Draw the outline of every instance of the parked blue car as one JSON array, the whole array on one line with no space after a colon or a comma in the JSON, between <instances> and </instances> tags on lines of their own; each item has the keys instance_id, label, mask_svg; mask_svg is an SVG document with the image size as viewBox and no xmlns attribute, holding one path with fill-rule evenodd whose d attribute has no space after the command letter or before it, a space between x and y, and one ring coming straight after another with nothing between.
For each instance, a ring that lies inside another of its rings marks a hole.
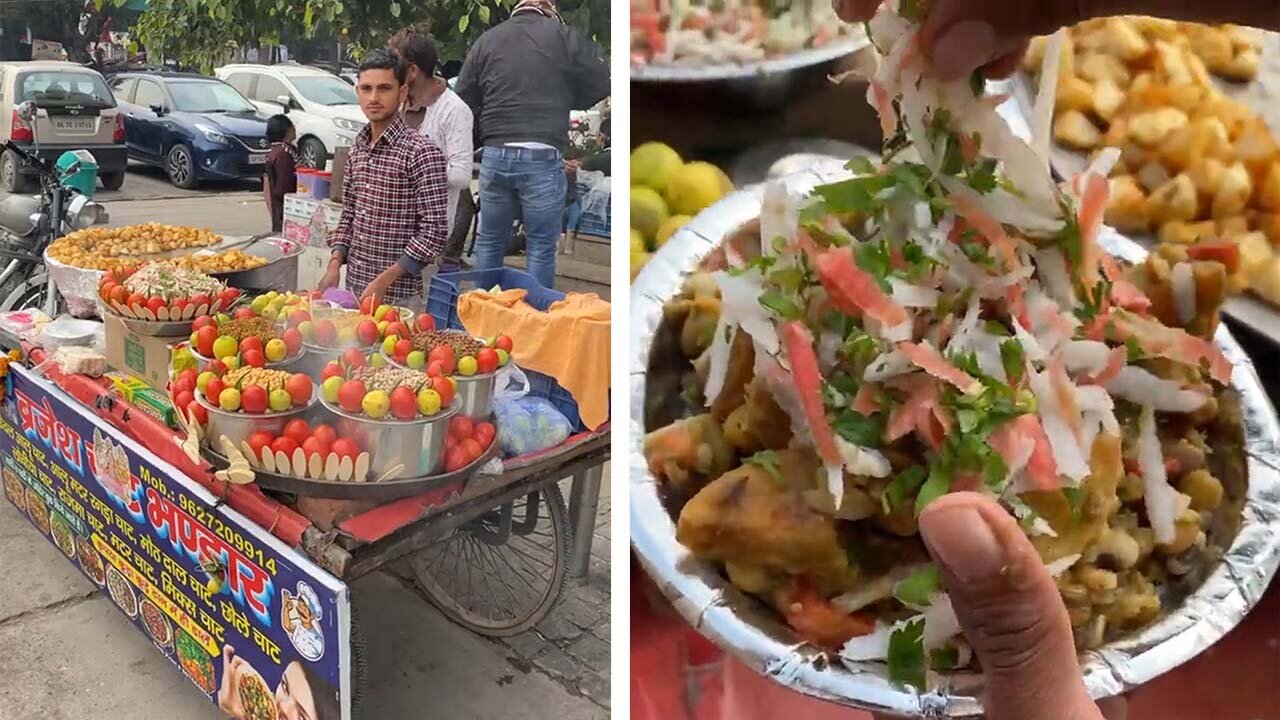
<instances>
[{"instance_id":1,"label":"parked blue car","mask_svg":"<svg viewBox=\"0 0 1280 720\"><path fill-rule=\"evenodd\" d=\"M161 167L175 186L188 189L195 188L202 180L256 178L262 175L270 145L266 135L266 120L254 105L229 84L215 78L195 74L160 72L132 72L114 75L109 82L125 120L126 141L129 159Z\"/></svg>"}]
</instances>

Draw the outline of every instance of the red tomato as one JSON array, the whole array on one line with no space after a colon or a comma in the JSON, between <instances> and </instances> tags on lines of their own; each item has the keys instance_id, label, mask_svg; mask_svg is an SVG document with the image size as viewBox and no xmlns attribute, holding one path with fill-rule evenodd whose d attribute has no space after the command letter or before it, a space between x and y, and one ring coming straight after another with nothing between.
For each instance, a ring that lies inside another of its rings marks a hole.
<instances>
[{"instance_id":1,"label":"red tomato","mask_svg":"<svg viewBox=\"0 0 1280 720\"><path fill-rule=\"evenodd\" d=\"M282 338L285 344L288 354L292 355L298 352L301 347L303 339L301 333L295 328L290 328L283 333Z\"/></svg>"},{"instance_id":2,"label":"red tomato","mask_svg":"<svg viewBox=\"0 0 1280 720\"><path fill-rule=\"evenodd\" d=\"M256 317L256 315L250 307L240 307L233 314L234 319L250 319Z\"/></svg>"},{"instance_id":3,"label":"red tomato","mask_svg":"<svg viewBox=\"0 0 1280 720\"><path fill-rule=\"evenodd\" d=\"M442 377L445 375L442 364L438 361L434 361L427 364L426 373L429 376Z\"/></svg>"},{"instance_id":4,"label":"red tomato","mask_svg":"<svg viewBox=\"0 0 1280 720\"><path fill-rule=\"evenodd\" d=\"M449 430L449 434L454 436L460 442L465 439L470 438L474 429L474 425L471 419L465 416L460 415L450 419Z\"/></svg>"},{"instance_id":5,"label":"red tomato","mask_svg":"<svg viewBox=\"0 0 1280 720\"><path fill-rule=\"evenodd\" d=\"M446 472L453 472L461 469L468 464L466 453L461 447L456 446L446 451L445 456L444 468Z\"/></svg>"},{"instance_id":6,"label":"red tomato","mask_svg":"<svg viewBox=\"0 0 1280 720\"><path fill-rule=\"evenodd\" d=\"M260 337L254 336L249 336L241 340L239 344L239 349L242 354L251 350L255 350L259 352L263 352L263 343Z\"/></svg>"},{"instance_id":7,"label":"red tomato","mask_svg":"<svg viewBox=\"0 0 1280 720\"><path fill-rule=\"evenodd\" d=\"M442 407L447 407L451 405L453 401L455 393L454 385L448 378L440 376L430 377L431 386L440 395Z\"/></svg>"},{"instance_id":8,"label":"red tomato","mask_svg":"<svg viewBox=\"0 0 1280 720\"><path fill-rule=\"evenodd\" d=\"M282 436L276 438L271 444L272 451L278 453L282 452L291 459L293 454L300 446L293 438Z\"/></svg>"},{"instance_id":9,"label":"red tomato","mask_svg":"<svg viewBox=\"0 0 1280 720\"><path fill-rule=\"evenodd\" d=\"M264 354L258 350L250 350L242 353L243 365L260 368L265 368L266 364L266 360Z\"/></svg>"},{"instance_id":10,"label":"red tomato","mask_svg":"<svg viewBox=\"0 0 1280 720\"><path fill-rule=\"evenodd\" d=\"M337 435L333 427L327 424L319 424L314 427L312 431L312 436L323 443L326 446L331 446L337 439Z\"/></svg>"},{"instance_id":11,"label":"red tomato","mask_svg":"<svg viewBox=\"0 0 1280 720\"><path fill-rule=\"evenodd\" d=\"M361 301L359 309L362 315L372 316L372 314L375 308L374 303L375 298L371 295L366 297Z\"/></svg>"},{"instance_id":12,"label":"red tomato","mask_svg":"<svg viewBox=\"0 0 1280 720\"><path fill-rule=\"evenodd\" d=\"M285 387L286 391L290 394L294 405L304 405L310 401L314 388L313 382L309 376L301 373L295 373L286 380Z\"/></svg>"},{"instance_id":13,"label":"red tomato","mask_svg":"<svg viewBox=\"0 0 1280 720\"><path fill-rule=\"evenodd\" d=\"M226 387L225 382L219 377L215 377L206 384L205 391L206 400L212 405L217 405L220 394Z\"/></svg>"},{"instance_id":14,"label":"red tomato","mask_svg":"<svg viewBox=\"0 0 1280 720\"><path fill-rule=\"evenodd\" d=\"M183 392L194 392L196 385L195 381L188 377L179 376L171 385L171 390L172 394L175 398Z\"/></svg>"},{"instance_id":15,"label":"red tomato","mask_svg":"<svg viewBox=\"0 0 1280 720\"><path fill-rule=\"evenodd\" d=\"M235 302L240 297L240 291L236 288L232 288L228 287L220 292L219 297L222 301L221 306L225 309Z\"/></svg>"},{"instance_id":16,"label":"red tomato","mask_svg":"<svg viewBox=\"0 0 1280 720\"><path fill-rule=\"evenodd\" d=\"M332 443L331 451L337 454L340 458L349 457L354 461L361 451L358 445L352 440L348 438L339 438Z\"/></svg>"},{"instance_id":17,"label":"red tomato","mask_svg":"<svg viewBox=\"0 0 1280 720\"><path fill-rule=\"evenodd\" d=\"M101 284L99 289L100 297L104 299L108 299L111 297L114 290L118 285L113 281L107 279Z\"/></svg>"},{"instance_id":18,"label":"red tomato","mask_svg":"<svg viewBox=\"0 0 1280 720\"><path fill-rule=\"evenodd\" d=\"M183 390L174 394L173 403L175 407L182 408L186 407L194 402L194 392L191 390Z\"/></svg>"},{"instance_id":19,"label":"red tomato","mask_svg":"<svg viewBox=\"0 0 1280 720\"><path fill-rule=\"evenodd\" d=\"M120 304L127 304L129 297L129 293L127 287L119 285L112 289L111 300L114 302Z\"/></svg>"},{"instance_id":20,"label":"red tomato","mask_svg":"<svg viewBox=\"0 0 1280 720\"><path fill-rule=\"evenodd\" d=\"M146 307L153 313L157 313L162 309L167 309L167 301L158 296L149 298L146 303Z\"/></svg>"},{"instance_id":21,"label":"red tomato","mask_svg":"<svg viewBox=\"0 0 1280 720\"><path fill-rule=\"evenodd\" d=\"M191 304L195 306L198 310L203 305L208 305L210 301L209 295L199 294L191 297Z\"/></svg>"},{"instance_id":22,"label":"red tomato","mask_svg":"<svg viewBox=\"0 0 1280 720\"><path fill-rule=\"evenodd\" d=\"M201 425L206 425L208 421L208 417L206 409L197 402L194 401L186 406L188 416L194 415L197 422Z\"/></svg>"},{"instance_id":23,"label":"red tomato","mask_svg":"<svg viewBox=\"0 0 1280 720\"><path fill-rule=\"evenodd\" d=\"M496 430L492 423L486 422L476 423L472 435L480 444L483 448L487 449L492 443L496 435Z\"/></svg>"},{"instance_id":24,"label":"red tomato","mask_svg":"<svg viewBox=\"0 0 1280 720\"><path fill-rule=\"evenodd\" d=\"M266 411L268 406L268 394L265 388L259 385L251 385L242 389L241 406L246 413L257 414L262 413Z\"/></svg>"},{"instance_id":25,"label":"red tomato","mask_svg":"<svg viewBox=\"0 0 1280 720\"><path fill-rule=\"evenodd\" d=\"M513 347L513 341L511 337L504 335L499 335L495 342L495 348L503 350L511 354Z\"/></svg>"},{"instance_id":26,"label":"red tomato","mask_svg":"<svg viewBox=\"0 0 1280 720\"><path fill-rule=\"evenodd\" d=\"M217 327L211 324L203 327L195 332L196 342L196 352L203 357L213 357L213 345L218 337L218 332Z\"/></svg>"},{"instance_id":27,"label":"red tomato","mask_svg":"<svg viewBox=\"0 0 1280 720\"><path fill-rule=\"evenodd\" d=\"M260 456L262 447L269 447L275 438L271 433L264 431L255 431L250 434L247 441L254 454Z\"/></svg>"},{"instance_id":28,"label":"red tomato","mask_svg":"<svg viewBox=\"0 0 1280 720\"><path fill-rule=\"evenodd\" d=\"M283 428L282 435L291 438L301 445L312 436L312 430L307 422L302 419L292 419Z\"/></svg>"},{"instance_id":29,"label":"red tomato","mask_svg":"<svg viewBox=\"0 0 1280 720\"><path fill-rule=\"evenodd\" d=\"M497 370L499 363L499 358L496 350L491 348L484 348L476 353L477 368L480 373L491 373Z\"/></svg>"},{"instance_id":30,"label":"red tomato","mask_svg":"<svg viewBox=\"0 0 1280 720\"><path fill-rule=\"evenodd\" d=\"M463 449L467 456L467 463L469 464L479 459L485 450L475 438L468 438L460 442L459 446Z\"/></svg>"},{"instance_id":31,"label":"red tomato","mask_svg":"<svg viewBox=\"0 0 1280 720\"><path fill-rule=\"evenodd\" d=\"M331 361L324 366L321 375L321 382L330 378L331 377L345 377L345 371L342 365L336 361Z\"/></svg>"},{"instance_id":32,"label":"red tomato","mask_svg":"<svg viewBox=\"0 0 1280 720\"><path fill-rule=\"evenodd\" d=\"M446 451L455 447L459 444L457 440L452 434L447 434L445 440L445 447Z\"/></svg>"},{"instance_id":33,"label":"red tomato","mask_svg":"<svg viewBox=\"0 0 1280 720\"><path fill-rule=\"evenodd\" d=\"M314 455L318 455L322 458L327 458L331 451L330 445L314 435L305 439L301 446L308 458Z\"/></svg>"},{"instance_id":34,"label":"red tomato","mask_svg":"<svg viewBox=\"0 0 1280 720\"><path fill-rule=\"evenodd\" d=\"M430 314L424 313L416 317L416 324L419 330L425 332L430 332L435 330L435 320Z\"/></svg>"},{"instance_id":35,"label":"red tomato","mask_svg":"<svg viewBox=\"0 0 1280 720\"><path fill-rule=\"evenodd\" d=\"M147 301L146 297L138 293L131 293L128 297L125 303L130 309L135 309L144 307Z\"/></svg>"}]
</instances>

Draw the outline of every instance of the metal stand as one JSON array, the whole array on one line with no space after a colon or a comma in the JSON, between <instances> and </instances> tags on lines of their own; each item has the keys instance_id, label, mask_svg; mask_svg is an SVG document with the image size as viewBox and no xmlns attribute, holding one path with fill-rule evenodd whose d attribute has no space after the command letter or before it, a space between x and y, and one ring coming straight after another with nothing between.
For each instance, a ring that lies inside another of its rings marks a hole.
<instances>
[{"instance_id":1,"label":"metal stand","mask_svg":"<svg viewBox=\"0 0 1280 720\"><path fill-rule=\"evenodd\" d=\"M601 489L603 470L603 464L597 464L574 474L571 488L569 513L573 531L573 544L570 560L569 571L570 577L576 580L584 580L588 573L590 554Z\"/></svg>"}]
</instances>

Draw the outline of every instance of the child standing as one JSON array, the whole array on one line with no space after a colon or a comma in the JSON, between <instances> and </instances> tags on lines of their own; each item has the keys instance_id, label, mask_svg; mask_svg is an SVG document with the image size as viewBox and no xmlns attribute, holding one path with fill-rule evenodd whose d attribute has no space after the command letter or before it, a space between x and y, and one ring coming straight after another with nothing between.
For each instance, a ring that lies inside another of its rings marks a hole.
<instances>
[{"instance_id":1,"label":"child standing","mask_svg":"<svg viewBox=\"0 0 1280 720\"><path fill-rule=\"evenodd\" d=\"M296 139L296 130L287 116L280 114L270 117L267 124L267 137L271 144L264 171L264 195L271 216L272 232L279 233L283 231L283 215L284 195L297 191L297 153L294 143Z\"/></svg>"}]
</instances>

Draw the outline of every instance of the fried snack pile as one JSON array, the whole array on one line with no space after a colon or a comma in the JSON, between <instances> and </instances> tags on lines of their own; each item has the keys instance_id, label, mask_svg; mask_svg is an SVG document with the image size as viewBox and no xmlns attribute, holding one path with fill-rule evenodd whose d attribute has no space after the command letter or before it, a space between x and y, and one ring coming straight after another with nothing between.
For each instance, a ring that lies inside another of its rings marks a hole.
<instances>
[{"instance_id":1,"label":"fried snack pile","mask_svg":"<svg viewBox=\"0 0 1280 720\"><path fill-rule=\"evenodd\" d=\"M643 442L649 466L679 510L677 538L696 558L720 566L730 582L768 604L804 639L839 652L846 662L886 661L891 680L923 690L927 670L966 667L972 658L938 574L919 537L916 517L940 495L960 490L987 493L1016 516L1058 583L1082 650L1151 623L1162 610L1161 589L1212 563L1209 522L1226 497L1220 470L1242 478L1240 417L1228 387L1233 367L1211 341L1227 282L1227 269L1217 260L1158 256L1125 271L1098 241L1116 153L1106 153L1084 174L1058 187L1051 178L1046 158L1013 134L979 83L938 81L917 52L918 5L904 17L890 1L868 26L883 55L867 97L880 113L888 150L882 163L850 162L855 177L819 187L802 199L776 184L766 186L759 223L728 242L709 273L694 274L663 313L692 369L683 380L695 414L652 429Z\"/></svg>"},{"instance_id":2,"label":"fried snack pile","mask_svg":"<svg viewBox=\"0 0 1280 720\"><path fill-rule=\"evenodd\" d=\"M1121 149L1121 156L1112 173L1112 191L1105 220L1125 233L1155 233L1166 246L1188 246L1177 252L1221 260L1228 266L1231 290L1249 289L1273 303L1280 304L1280 256L1273 251L1280 242L1280 147L1261 116L1223 93L1212 78L1213 74L1230 81L1251 81L1258 73L1260 58L1255 31L1232 26L1209 26L1143 17L1119 17L1086 22L1068 30L1059 52L1053 138L1066 147L1090 152L1107 146ZM1039 74L1043 67L1048 39L1037 38L1026 60L1028 69Z\"/></svg>"},{"instance_id":3,"label":"fried snack pile","mask_svg":"<svg viewBox=\"0 0 1280 720\"><path fill-rule=\"evenodd\" d=\"M118 228L90 228L71 233L50 243L47 253L56 261L83 269L106 271L120 270L136 266L146 256L179 251L196 251L216 245L222 241L222 237L206 229L148 223ZM176 265L192 272L221 273L252 269L266 264L268 260L237 250L227 252L181 255L171 259Z\"/></svg>"}]
</instances>

